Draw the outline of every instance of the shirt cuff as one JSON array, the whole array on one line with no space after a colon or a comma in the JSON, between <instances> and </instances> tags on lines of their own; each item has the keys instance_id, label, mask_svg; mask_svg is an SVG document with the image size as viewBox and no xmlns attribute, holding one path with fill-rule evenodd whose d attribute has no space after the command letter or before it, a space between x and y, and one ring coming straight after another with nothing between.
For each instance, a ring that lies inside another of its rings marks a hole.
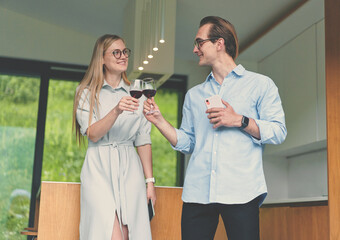
<instances>
[{"instance_id":1,"label":"shirt cuff","mask_svg":"<svg viewBox=\"0 0 340 240\"><path fill-rule=\"evenodd\" d=\"M134 142L135 147L142 146L147 144L151 144L151 138L149 134L140 134L142 135L137 135L137 136Z\"/></svg>"},{"instance_id":2,"label":"shirt cuff","mask_svg":"<svg viewBox=\"0 0 340 240\"><path fill-rule=\"evenodd\" d=\"M88 135L87 134L86 131L87 133L87 128L88 127L84 128L81 127L80 129L80 133L84 136Z\"/></svg>"},{"instance_id":3,"label":"shirt cuff","mask_svg":"<svg viewBox=\"0 0 340 240\"><path fill-rule=\"evenodd\" d=\"M188 145L185 141L186 137L187 137L185 133L184 133L178 129L175 128L177 138L177 142L176 146L171 145L174 150L179 151L185 150L188 146L190 149L190 145L189 147Z\"/></svg>"},{"instance_id":4,"label":"shirt cuff","mask_svg":"<svg viewBox=\"0 0 340 240\"><path fill-rule=\"evenodd\" d=\"M261 139L259 140L253 137L252 138L254 143L260 145L264 143L269 139L271 139L274 137L273 132L271 129L270 122L262 120L254 119L259 128L260 134Z\"/></svg>"}]
</instances>

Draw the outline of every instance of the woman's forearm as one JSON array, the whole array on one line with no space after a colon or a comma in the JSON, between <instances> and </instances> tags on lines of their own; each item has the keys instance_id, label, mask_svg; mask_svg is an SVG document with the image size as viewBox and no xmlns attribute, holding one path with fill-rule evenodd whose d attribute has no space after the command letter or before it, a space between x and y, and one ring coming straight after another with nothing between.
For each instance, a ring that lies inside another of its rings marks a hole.
<instances>
[{"instance_id":1,"label":"woman's forearm","mask_svg":"<svg viewBox=\"0 0 340 240\"><path fill-rule=\"evenodd\" d=\"M147 145L138 146L137 149L138 154L141 160L144 172L145 178L149 178L153 177L152 161L152 157L151 144L145 144Z\"/></svg>"},{"instance_id":2,"label":"woman's forearm","mask_svg":"<svg viewBox=\"0 0 340 240\"><path fill-rule=\"evenodd\" d=\"M112 127L117 119L119 115L119 114L115 107L114 109L111 110L105 117L88 127L87 131L87 135L89 139L93 142L96 142L102 138Z\"/></svg>"}]
</instances>

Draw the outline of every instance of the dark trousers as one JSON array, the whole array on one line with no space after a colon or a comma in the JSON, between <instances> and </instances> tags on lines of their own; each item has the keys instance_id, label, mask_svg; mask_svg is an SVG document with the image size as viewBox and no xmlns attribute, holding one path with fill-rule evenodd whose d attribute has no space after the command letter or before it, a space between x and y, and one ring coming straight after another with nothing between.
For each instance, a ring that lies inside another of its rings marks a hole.
<instances>
[{"instance_id":1,"label":"dark trousers","mask_svg":"<svg viewBox=\"0 0 340 240\"><path fill-rule=\"evenodd\" d=\"M182 229L182 240L213 240L217 227L220 213L223 220L227 234L229 240L259 240L259 203L262 197L260 196L245 204L220 204L216 203L208 204L184 203L183 202L181 227Z\"/></svg>"}]
</instances>

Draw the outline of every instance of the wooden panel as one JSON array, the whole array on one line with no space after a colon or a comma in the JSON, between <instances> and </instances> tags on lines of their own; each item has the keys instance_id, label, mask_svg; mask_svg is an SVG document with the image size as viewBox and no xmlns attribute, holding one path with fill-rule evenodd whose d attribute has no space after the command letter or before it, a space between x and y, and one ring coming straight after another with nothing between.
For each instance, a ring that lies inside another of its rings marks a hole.
<instances>
[{"instance_id":1,"label":"wooden panel","mask_svg":"<svg viewBox=\"0 0 340 240\"><path fill-rule=\"evenodd\" d=\"M219 223L215 234L214 240L227 240L227 237L223 221L220 215L219 219Z\"/></svg>"},{"instance_id":2,"label":"wooden panel","mask_svg":"<svg viewBox=\"0 0 340 240\"><path fill-rule=\"evenodd\" d=\"M155 207L155 216L151 223L152 235L153 239L159 240L157 239L176 240L181 239L181 219L182 207L183 203L181 199L182 192L182 188L174 188L160 187L156 187L157 201ZM225 230L222 218L220 218L214 240L225 240L227 239Z\"/></svg>"},{"instance_id":3,"label":"wooden panel","mask_svg":"<svg viewBox=\"0 0 340 240\"><path fill-rule=\"evenodd\" d=\"M40 205L38 231L38 240L58 240L63 239L78 240L79 238L80 205L80 184L74 183L64 183L42 182L41 187Z\"/></svg>"},{"instance_id":4,"label":"wooden panel","mask_svg":"<svg viewBox=\"0 0 340 240\"><path fill-rule=\"evenodd\" d=\"M26 231L21 231L20 234L22 235L33 236L37 236L37 232L36 231L28 230L24 230Z\"/></svg>"},{"instance_id":5,"label":"wooden panel","mask_svg":"<svg viewBox=\"0 0 340 240\"><path fill-rule=\"evenodd\" d=\"M155 207L155 216L151 222L152 235L153 239L181 239L181 225L182 199L181 201L182 188L167 188L157 187L156 189L157 201Z\"/></svg>"},{"instance_id":6,"label":"wooden panel","mask_svg":"<svg viewBox=\"0 0 340 240\"><path fill-rule=\"evenodd\" d=\"M66 239L75 240L79 240L80 201L80 183L68 183L42 182L41 189L38 231L38 239L43 240ZM316 206L312 207L284 207L260 208L260 228L261 240L282 240L286 239L295 240L310 240L329 239L329 230L328 206ZM181 239L181 222L182 200L181 201L182 188L178 188L156 187L157 198L157 202L155 206L155 216L151 223L153 239L159 239L176 240ZM222 218L220 220L214 240L225 240L227 239Z\"/></svg>"},{"instance_id":7,"label":"wooden panel","mask_svg":"<svg viewBox=\"0 0 340 240\"><path fill-rule=\"evenodd\" d=\"M329 234L328 227L329 229L328 210L328 206L316 206L312 207L296 207L290 208L288 216L289 226L289 232L290 234L289 239L294 240L312 240L329 239Z\"/></svg>"},{"instance_id":8,"label":"wooden panel","mask_svg":"<svg viewBox=\"0 0 340 240\"><path fill-rule=\"evenodd\" d=\"M283 240L290 239L288 233L288 223L287 219L289 207L278 207L274 208L260 208L260 232L261 240Z\"/></svg>"},{"instance_id":9,"label":"wooden panel","mask_svg":"<svg viewBox=\"0 0 340 240\"><path fill-rule=\"evenodd\" d=\"M326 81L327 125L328 163L328 186L330 233L330 240L336 240L340 239L340 189L340 128L340 49L340 33L339 29L340 17L339 11L340 7L340 0L325 0L325 36L326 58Z\"/></svg>"},{"instance_id":10,"label":"wooden panel","mask_svg":"<svg viewBox=\"0 0 340 240\"><path fill-rule=\"evenodd\" d=\"M294 240L324 240L329 239L329 235L328 206L307 206L305 207L283 207L261 208L260 211L260 230L261 240L287 240L285 239Z\"/></svg>"}]
</instances>

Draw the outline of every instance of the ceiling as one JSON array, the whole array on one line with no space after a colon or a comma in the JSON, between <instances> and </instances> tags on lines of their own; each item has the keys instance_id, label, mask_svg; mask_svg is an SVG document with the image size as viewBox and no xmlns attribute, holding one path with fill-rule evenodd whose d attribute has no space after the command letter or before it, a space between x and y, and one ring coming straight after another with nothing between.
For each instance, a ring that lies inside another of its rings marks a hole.
<instances>
[{"instance_id":1,"label":"ceiling","mask_svg":"<svg viewBox=\"0 0 340 240\"><path fill-rule=\"evenodd\" d=\"M293 9L307 1L305 0L236 0L231 1L219 0L177 0L176 19L176 30L175 57L188 60L197 60L195 55L192 53L193 47L192 43L197 31L199 22L204 17L210 15L215 15L227 19L234 24L238 35L241 49L258 37L259 33L263 32ZM92 36L96 38L105 33L114 33L122 36L122 30L124 15L124 9L127 4L128 0L25 0L21 1L5 0L0 0L0 7L32 17L36 18L45 22L57 25Z\"/></svg>"}]
</instances>

